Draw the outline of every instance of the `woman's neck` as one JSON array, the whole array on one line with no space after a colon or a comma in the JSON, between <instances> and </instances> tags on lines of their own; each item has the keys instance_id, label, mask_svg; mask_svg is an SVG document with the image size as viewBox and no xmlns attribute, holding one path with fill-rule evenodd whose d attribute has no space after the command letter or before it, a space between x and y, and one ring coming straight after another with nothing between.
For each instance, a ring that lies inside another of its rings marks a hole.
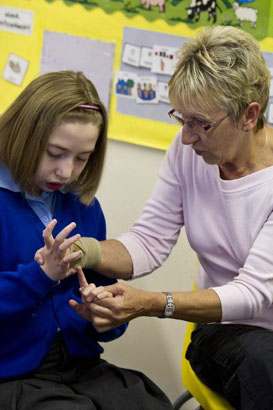
<instances>
[{"instance_id":1,"label":"woman's neck","mask_svg":"<svg viewBox=\"0 0 273 410\"><path fill-rule=\"evenodd\" d=\"M219 166L221 178L228 180L237 179L251 174L269 166L273 165L271 140L272 142L272 128L265 127L257 132L256 134L246 136L238 150L235 160L231 161ZM268 155L269 151L271 155Z\"/></svg>"}]
</instances>

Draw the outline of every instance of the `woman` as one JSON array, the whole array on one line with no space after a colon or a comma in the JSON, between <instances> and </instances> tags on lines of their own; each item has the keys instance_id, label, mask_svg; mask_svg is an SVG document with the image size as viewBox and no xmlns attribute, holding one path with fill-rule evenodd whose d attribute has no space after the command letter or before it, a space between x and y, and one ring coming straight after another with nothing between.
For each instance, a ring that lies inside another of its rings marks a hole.
<instances>
[{"instance_id":1,"label":"woman","mask_svg":"<svg viewBox=\"0 0 273 410\"><path fill-rule=\"evenodd\" d=\"M174 108L168 114L183 126L168 151L156 185L139 219L130 231L115 240L100 242L100 247L95 248L96 240L81 238L80 247L89 255L100 255L100 263L94 262L93 268L109 277L128 279L148 274L160 266L169 255L178 238L181 227L185 226L189 243L196 252L200 261L196 281L197 291L149 292L140 290L120 283L104 288L115 297L98 300L89 285L82 292L83 305L70 301L76 312L92 321L98 331L104 331L139 316L162 316L199 323L192 337L187 356L198 376L208 385L224 396L237 409L252 410L256 409L271 410L273 401L273 229L273 130L265 124L265 113L269 97L270 76L258 43L251 35L233 27L214 27L201 30L195 39L191 39L182 47L178 64L169 84L169 98Z\"/></svg>"}]
</instances>

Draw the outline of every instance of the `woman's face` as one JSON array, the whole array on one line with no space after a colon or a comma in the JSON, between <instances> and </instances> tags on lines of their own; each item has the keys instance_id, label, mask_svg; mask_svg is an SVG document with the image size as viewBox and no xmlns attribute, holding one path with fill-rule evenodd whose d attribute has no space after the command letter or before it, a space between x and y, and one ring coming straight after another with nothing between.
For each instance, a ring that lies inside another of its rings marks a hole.
<instances>
[{"instance_id":1,"label":"woman's face","mask_svg":"<svg viewBox=\"0 0 273 410\"><path fill-rule=\"evenodd\" d=\"M197 155L201 156L206 163L211 164L223 165L227 163L232 163L238 153L241 142L240 134L242 134L238 126L236 127L232 121L227 111L222 109L216 110L208 114L197 115L192 111L187 110L181 106L179 111L185 122L182 131L182 143L186 145L190 145ZM212 124L211 128L206 131L201 125L207 126L205 125Z\"/></svg>"},{"instance_id":2,"label":"woman's face","mask_svg":"<svg viewBox=\"0 0 273 410\"><path fill-rule=\"evenodd\" d=\"M71 183L77 179L80 175L88 161L89 157L95 149L95 147L99 134L99 130L97 126L91 123L84 123L77 122L73 123L63 123L55 128L49 138L45 151L43 155L36 174L36 185L43 191L53 191L61 189L66 184Z\"/></svg>"}]
</instances>

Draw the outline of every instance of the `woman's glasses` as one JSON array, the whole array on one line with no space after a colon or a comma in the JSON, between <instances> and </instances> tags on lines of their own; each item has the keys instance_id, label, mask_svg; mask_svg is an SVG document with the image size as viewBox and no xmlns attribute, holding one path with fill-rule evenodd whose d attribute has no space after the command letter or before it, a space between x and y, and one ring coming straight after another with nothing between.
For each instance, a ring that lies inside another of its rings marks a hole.
<instances>
[{"instance_id":1,"label":"woman's glasses","mask_svg":"<svg viewBox=\"0 0 273 410\"><path fill-rule=\"evenodd\" d=\"M197 127L201 127L203 130L207 132L209 130L214 126L220 123L226 118L229 116L229 113L227 114L223 117L218 120L209 123L195 118L191 119L193 120L186 121L182 118L181 114L176 111L174 110L176 109L173 109L168 112L168 116L176 122L181 125L184 126L185 124L191 128Z\"/></svg>"}]
</instances>

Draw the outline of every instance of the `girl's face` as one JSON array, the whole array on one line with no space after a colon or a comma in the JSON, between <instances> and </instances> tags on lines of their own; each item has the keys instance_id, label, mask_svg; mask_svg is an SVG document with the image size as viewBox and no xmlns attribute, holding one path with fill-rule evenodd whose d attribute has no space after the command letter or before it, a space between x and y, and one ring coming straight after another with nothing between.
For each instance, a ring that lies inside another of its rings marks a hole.
<instances>
[{"instance_id":1,"label":"girl's face","mask_svg":"<svg viewBox=\"0 0 273 410\"><path fill-rule=\"evenodd\" d=\"M77 179L80 175L88 161L89 157L95 149L95 147L99 134L99 130L97 126L91 123L80 123L82 122L68 123L63 123L56 127L50 136L44 153L42 156L36 175L36 185L43 191L53 191L58 190L66 184L71 183Z\"/></svg>"}]
</instances>

